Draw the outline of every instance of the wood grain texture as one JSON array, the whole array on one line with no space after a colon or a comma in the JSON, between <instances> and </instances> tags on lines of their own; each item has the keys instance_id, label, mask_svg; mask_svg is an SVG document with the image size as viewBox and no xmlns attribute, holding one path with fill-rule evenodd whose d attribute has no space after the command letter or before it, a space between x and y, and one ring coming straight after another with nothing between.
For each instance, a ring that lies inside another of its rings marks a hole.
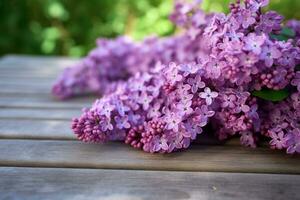
<instances>
[{"instance_id":1,"label":"wood grain texture","mask_svg":"<svg viewBox=\"0 0 300 200\"><path fill-rule=\"evenodd\" d=\"M37 70L37 69L42 71L45 70L57 70L70 66L75 63L78 62L78 59L65 57L51 56L27 56L13 55L9 55L0 59L0 70L13 70L17 71L21 68L27 70Z\"/></svg>"},{"instance_id":2,"label":"wood grain texture","mask_svg":"<svg viewBox=\"0 0 300 200\"><path fill-rule=\"evenodd\" d=\"M16 94L23 95L47 95L51 93L51 89L50 88L46 89L36 88L30 88L23 86L25 87L20 88L12 87L6 87L0 88L0 92L1 94L16 95Z\"/></svg>"},{"instance_id":3,"label":"wood grain texture","mask_svg":"<svg viewBox=\"0 0 300 200\"><path fill-rule=\"evenodd\" d=\"M15 168L8 168L4 167L0 169L0 199L47 200L59 199L86 200L155 200L174 199L172 200L185 199L196 200L200 199L223 200L239 199L264 200L279 200L286 199L293 200L299 198L300 184L300 176L284 175L251 174L229 173L187 172L144 171L108 170L82 169Z\"/></svg>"},{"instance_id":4,"label":"wood grain texture","mask_svg":"<svg viewBox=\"0 0 300 200\"><path fill-rule=\"evenodd\" d=\"M70 121L73 117L80 116L82 112L81 111L80 109L69 109L65 110L57 109L44 109L36 108L38 109L22 108L1 108L0 111L0 120L3 119L23 119L44 120L61 120Z\"/></svg>"},{"instance_id":5,"label":"wood grain texture","mask_svg":"<svg viewBox=\"0 0 300 200\"><path fill-rule=\"evenodd\" d=\"M48 79L55 80L58 76L60 72L62 72L62 70L58 72L52 73L51 74L47 73L38 73L34 72L30 73L14 73L13 71L3 70L0 69L0 79L4 78L7 79L26 79Z\"/></svg>"},{"instance_id":6,"label":"wood grain texture","mask_svg":"<svg viewBox=\"0 0 300 200\"><path fill-rule=\"evenodd\" d=\"M19 81L11 80L11 81L4 82L6 81L0 81L0 93L12 93L27 94L25 93L32 94L43 94L48 95L46 94L51 94L52 84L51 82L47 81L34 81L36 82L28 81ZM0 72L1 74L1 69Z\"/></svg>"},{"instance_id":7,"label":"wood grain texture","mask_svg":"<svg viewBox=\"0 0 300 200\"><path fill-rule=\"evenodd\" d=\"M233 140L222 146L212 137L201 135L196 143L189 150L166 155L160 154L150 154L139 151L118 142L111 142L107 144L85 144L77 141L70 129L70 118L79 115L81 108L90 106L96 97L90 97L76 98L66 102L56 101L49 93L53 82L63 68L74 63L76 59L49 57L7 56L0 60L0 200L5 199L75 199L92 200L96 199L113 200L126 199L130 200L149 199L210 199L214 200L241 199L289 199L293 200L299 198L300 184L300 157L287 155L283 152L275 151L262 147L255 149L249 149L238 146L238 140Z\"/></svg>"},{"instance_id":8,"label":"wood grain texture","mask_svg":"<svg viewBox=\"0 0 300 200\"><path fill-rule=\"evenodd\" d=\"M299 156L289 156L282 152L262 148L254 149L249 149L237 146L216 146L194 145L187 151L174 153L165 155L163 154L151 154L136 150L124 144L113 142L106 144L85 144L78 141L42 141L20 140L0 140L0 165L7 166L53 167L92 168L125 169L161 170L200 171L244 172L267 173L283 173L300 174L300 161Z\"/></svg>"},{"instance_id":9,"label":"wood grain texture","mask_svg":"<svg viewBox=\"0 0 300 200\"><path fill-rule=\"evenodd\" d=\"M49 67L48 69L46 68L41 67L41 69L34 70L29 68L28 70L24 69L20 70L14 69L14 67L9 67L11 68L4 68L6 69L0 68L0 71L3 77L10 77L12 78L16 76L17 77L48 77L55 78L55 77L60 74L58 73L63 71L63 69L60 70L56 68L53 68Z\"/></svg>"},{"instance_id":10,"label":"wood grain texture","mask_svg":"<svg viewBox=\"0 0 300 200\"><path fill-rule=\"evenodd\" d=\"M51 89L52 86L54 82L54 80L38 80L30 79L26 80L26 78L24 78L21 80L15 80L13 79L7 80L7 78L1 78L0 81L0 87L14 88L18 89L22 88L26 89L30 88L35 89L44 89L46 90Z\"/></svg>"},{"instance_id":11,"label":"wood grain texture","mask_svg":"<svg viewBox=\"0 0 300 200\"><path fill-rule=\"evenodd\" d=\"M18 93L22 94L23 93L35 93L50 94L51 92L52 86L54 82L54 79L49 80L45 80L41 79L40 80L29 78L21 78L23 79L15 78L0 78L0 93ZM0 72L1 74L1 69Z\"/></svg>"},{"instance_id":12,"label":"wood grain texture","mask_svg":"<svg viewBox=\"0 0 300 200\"><path fill-rule=\"evenodd\" d=\"M96 96L92 97L82 97L64 101L55 100L50 94L44 95L36 95L12 94L14 95L2 94L0 92L0 108L39 108L43 109L46 108L67 109L71 109L80 110L84 107L90 107L97 97Z\"/></svg>"},{"instance_id":13,"label":"wood grain texture","mask_svg":"<svg viewBox=\"0 0 300 200\"><path fill-rule=\"evenodd\" d=\"M51 86L55 81L55 79L51 77L50 78L46 78L42 77L43 78L35 77L23 77L17 78L5 77L1 77L1 74L0 76L0 85L6 85L4 84L13 85L18 85L22 84L31 85L36 85L40 84ZM1 68L0 71L1 73Z\"/></svg>"},{"instance_id":14,"label":"wood grain texture","mask_svg":"<svg viewBox=\"0 0 300 200\"><path fill-rule=\"evenodd\" d=\"M65 121L49 120L45 121L29 120L24 119L22 120L14 120L0 119L0 139L6 138L9 139L16 139L20 138L29 139L54 139L58 140L63 139L75 139L75 137L70 129L71 121Z\"/></svg>"},{"instance_id":15,"label":"wood grain texture","mask_svg":"<svg viewBox=\"0 0 300 200\"><path fill-rule=\"evenodd\" d=\"M71 66L79 60L74 59L59 57L42 57L20 56L6 56L0 60L0 77L11 78L32 78L38 77L43 78L50 78L50 77L54 80L65 67Z\"/></svg>"}]
</instances>

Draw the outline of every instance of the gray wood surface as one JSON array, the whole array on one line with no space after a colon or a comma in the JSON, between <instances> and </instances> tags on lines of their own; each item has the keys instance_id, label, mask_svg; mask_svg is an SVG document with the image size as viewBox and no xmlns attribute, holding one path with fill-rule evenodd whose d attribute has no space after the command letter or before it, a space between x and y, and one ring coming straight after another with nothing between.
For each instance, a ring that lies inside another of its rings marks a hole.
<instances>
[{"instance_id":1,"label":"gray wood surface","mask_svg":"<svg viewBox=\"0 0 300 200\"><path fill-rule=\"evenodd\" d=\"M165 155L163 154L151 154L136 150L124 144L113 142L106 144L85 144L78 141L54 141L14 140L0 140L0 165L12 166L51 167L63 167L96 168L123 169L163 170L198 171L245 172L268 173L283 173L300 174L300 163L299 156L289 156L277 151L263 148L254 149L249 149L237 146L217 146L193 145L189 150Z\"/></svg>"},{"instance_id":2,"label":"gray wood surface","mask_svg":"<svg viewBox=\"0 0 300 200\"><path fill-rule=\"evenodd\" d=\"M37 88L30 88L30 89L23 87L25 88L14 88L16 87L12 88L7 87L3 88L0 88L0 92L3 94L11 95L12 93L12 95L16 94L27 95L46 95L50 93L51 91L50 89L46 90Z\"/></svg>"},{"instance_id":3,"label":"gray wood surface","mask_svg":"<svg viewBox=\"0 0 300 200\"><path fill-rule=\"evenodd\" d=\"M0 81L0 93L5 94L40 94L47 95L51 93L51 89L52 83L50 82L45 82L41 81L38 83L40 81L33 82L26 81L22 82L17 82L13 83L10 81L11 82L6 82Z\"/></svg>"},{"instance_id":4,"label":"gray wood surface","mask_svg":"<svg viewBox=\"0 0 300 200\"><path fill-rule=\"evenodd\" d=\"M18 139L22 138L27 139L58 139L56 140L65 139L76 139L70 128L71 124L71 121L51 120L29 120L24 119L20 120L20 119L16 120L8 119L0 119L0 138Z\"/></svg>"},{"instance_id":5,"label":"gray wood surface","mask_svg":"<svg viewBox=\"0 0 300 200\"><path fill-rule=\"evenodd\" d=\"M13 86L14 85L18 86L23 84L25 85L29 85L33 86L38 85L43 85L49 88L55 81L55 79L51 77L50 78L42 77L34 77L36 78L30 77L21 77L17 78L13 77L1 77L1 74L0 76L0 84L1 86L5 85L9 85ZM1 72L1 67L0 70Z\"/></svg>"},{"instance_id":6,"label":"gray wood surface","mask_svg":"<svg viewBox=\"0 0 300 200\"><path fill-rule=\"evenodd\" d=\"M0 71L1 69L0 77L11 78L22 78L26 77L30 78L41 77L49 78L51 77L54 81L57 76L65 67L70 66L78 61L78 59L74 59L58 57L43 57L21 56L6 56L0 60Z\"/></svg>"},{"instance_id":7,"label":"gray wood surface","mask_svg":"<svg viewBox=\"0 0 300 200\"><path fill-rule=\"evenodd\" d=\"M80 169L18 168L8 168L4 167L0 169L0 199L45 200L60 200L62 199L71 200L155 200L170 199L175 200L183 199L196 200L230 200L235 199L242 200L246 199L257 200L284 200L282 199L291 200L299 198L300 184L300 176L284 175L249 174L231 173L183 172L149 171L113 170Z\"/></svg>"},{"instance_id":8,"label":"gray wood surface","mask_svg":"<svg viewBox=\"0 0 300 200\"><path fill-rule=\"evenodd\" d=\"M55 108L64 110L67 109L81 110L84 107L90 107L93 102L94 102L96 97L83 97L71 99L72 100L60 101L55 99L48 94L46 95L34 95L14 94L10 95L6 94L1 94L0 92L0 109L3 108L42 108L40 109L49 108Z\"/></svg>"},{"instance_id":9,"label":"gray wood surface","mask_svg":"<svg viewBox=\"0 0 300 200\"><path fill-rule=\"evenodd\" d=\"M26 80L26 78L24 78L21 80L16 80L18 81L11 79L7 80L7 78L1 78L0 81L0 87L10 88L13 89L13 88L20 89L42 89L47 90L51 89L52 84L54 83L53 79L49 80L34 80L30 79Z\"/></svg>"},{"instance_id":10,"label":"gray wood surface","mask_svg":"<svg viewBox=\"0 0 300 200\"><path fill-rule=\"evenodd\" d=\"M37 69L46 68L42 70L47 70L51 71L64 68L70 66L78 61L78 59L71 58L67 57L45 56L34 56L24 55L26 56L18 55L8 55L3 57L2 57L0 61L0 70L5 69L11 69L20 70L20 68L25 69Z\"/></svg>"},{"instance_id":11,"label":"gray wood surface","mask_svg":"<svg viewBox=\"0 0 300 200\"><path fill-rule=\"evenodd\" d=\"M12 71L6 70L1 70L0 78L3 79L1 78L9 79L7 78L24 79L45 79L43 78L54 80L57 78L58 74L59 73L41 73L33 71L34 72L28 73L19 73L21 72L16 73ZM1 63L0 65L1 67Z\"/></svg>"},{"instance_id":12,"label":"gray wood surface","mask_svg":"<svg viewBox=\"0 0 300 200\"><path fill-rule=\"evenodd\" d=\"M55 108L49 109L44 109L36 108L38 109L26 108L1 108L0 111L0 120L3 119L26 119L47 120L61 120L70 121L73 117L78 116L82 113L80 109L67 109L62 112L62 110L60 109Z\"/></svg>"},{"instance_id":13,"label":"gray wood surface","mask_svg":"<svg viewBox=\"0 0 300 200\"><path fill-rule=\"evenodd\" d=\"M43 84L32 84L24 83L13 84L7 83L1 84L0 82L0 93L5 94L16 94L21 95L19 94L36 95L47 95L51 93L51 87L49 87L50 84L47 85Z\"/></svg>"},{"instance_id":14,"label":"gray wood surface","mask_svg":"<svg viewBox=\"0 0 300 200\"><path fill-rule=\"evenodd\" d=\"M0 200L22 199L50 199L84 200L95 199L113 200L168 199L207 199L211 200L244 199L273 199L277 200L286 199L290 200L299 199L300 183L300 156L291 156L279 151L270 150L264 146L253 149L241 147L237 138L222 145L213 138L204 134L186 151L166 155L160 154L150 154L139 151L119 142L111 142L107 144L85 144L77 140L70 129L70 118L79 115L83 107L89 107L96 97L82 97L63 102L55 100L49 93L53 82L62 69L78 60L75 59L52 57L12 56L6 56L0 60Z\"/></svg>"},{"instance_id":15,"label":"gray wood surface","mask_svg":"<svg viewBox=\"0 0 300 200\"><path fill-rule=\"evenodd\" d=\"M63 69L60 70L56 69L51 69L50 65L47 70L45 65L45 67L42 67L41 65L40 69L19 70L12 68L14 67L9 68L1 69L1 77L10 78L32 78L38 77L42 78L43 77L52 78L54 81L58 75ZM1 62L0 65L1 67Z\"/></svg>"}]
</instances>

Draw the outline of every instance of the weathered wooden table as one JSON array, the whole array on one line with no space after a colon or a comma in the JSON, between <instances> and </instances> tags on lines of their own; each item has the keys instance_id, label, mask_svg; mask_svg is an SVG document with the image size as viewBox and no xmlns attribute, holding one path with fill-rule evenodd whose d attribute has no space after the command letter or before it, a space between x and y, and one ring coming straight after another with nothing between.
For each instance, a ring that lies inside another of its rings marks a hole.
<instances>
[{"instance_id":1,"label":"weathered wooden table","mask_svg":"<svg viewBox=\"0 0 300 200\"><path fill-rule=\"evenodd\" d=\"M283 199L287 200L300 199L300 156L288 156L283 152L270 150L264 146L254 150L239 146L236 140L221 146L212 140L204 138L187 151L165 155L157 154L153 155L138 151L119 143L111 143L102 145L84 144L76 140L69 129L71 118L80 114L81 108L89 105L93 102L93 98L79 98L65 102L55 101L50 94L51 85L63 67L75 61L63 58L51 58L11 56L6 56L0 60L0 199L28 199L32 200L79 199L87 200L92 199L136 200L141 199L210 199L214 200L239 199Z\"/></svg>"}]
</instances>

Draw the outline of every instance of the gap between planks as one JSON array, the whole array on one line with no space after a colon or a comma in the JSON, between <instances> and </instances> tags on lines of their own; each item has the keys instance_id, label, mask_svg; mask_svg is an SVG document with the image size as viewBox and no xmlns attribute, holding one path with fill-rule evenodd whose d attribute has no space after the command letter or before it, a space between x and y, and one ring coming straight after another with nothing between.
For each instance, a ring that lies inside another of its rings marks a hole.
<instances>
[{"instance_id":1,"label":"gap between planks","mask_svg":"<svg viewBox=\"0 0 300 200\"><path fill-rule=\"evenodd\" d=\"M300 160L298 155L293 156L287 155L283 152L273 150L265 148L250 149L238 146L193 145L186 151L169 154L151 154L131 148L127 145L116 142L112 142L105 144L85 144L78 141L53 141L11 140L0 140L0 165L5 166L47 167L72 168L90 168L113 169L159 170L178 171L197 171L220 172L262 173L291 174L300 174Z\"/></svg>"}]
</instances>

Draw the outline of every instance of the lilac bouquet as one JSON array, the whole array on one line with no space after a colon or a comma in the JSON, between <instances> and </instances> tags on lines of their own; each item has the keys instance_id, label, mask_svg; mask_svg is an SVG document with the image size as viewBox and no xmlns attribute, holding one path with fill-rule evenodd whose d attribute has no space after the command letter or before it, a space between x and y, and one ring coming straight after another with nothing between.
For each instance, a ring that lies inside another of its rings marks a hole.
<instances>
[{"instance_id":1,"label":"lilac bouquet","mask_svg":"<svg viewBox=\"0 0 300 200\"><path fill-rule=\"evenodd\" d=\"M193 140L209 126L221 141L236 136L240 137L241 144L253 148L267 137L272 149L286 149L287 153L300 153L300 87L300 72L297 66L300 64L300 22L292 20L283 25L283 17L273 11L262 12L262 8L268 5L268 0L243 0L230 5L230 14L206 14L198 8L199 0L191 3L180 1L176 1L175 8L169 19L185 30L181 35L162 39L150 38L140 43L134 43L123 37L113 41L99 40L99 46L77 65L65 71L52 90L60 99L87 92L97 92L104 95L94 103L90 109L84 109L83 114L72 121L72 129L79 139L85 142L103 142L111 140L121 140L134 147L152 153L167 153L188 148Z\"/></svg>"}]
</instances>

